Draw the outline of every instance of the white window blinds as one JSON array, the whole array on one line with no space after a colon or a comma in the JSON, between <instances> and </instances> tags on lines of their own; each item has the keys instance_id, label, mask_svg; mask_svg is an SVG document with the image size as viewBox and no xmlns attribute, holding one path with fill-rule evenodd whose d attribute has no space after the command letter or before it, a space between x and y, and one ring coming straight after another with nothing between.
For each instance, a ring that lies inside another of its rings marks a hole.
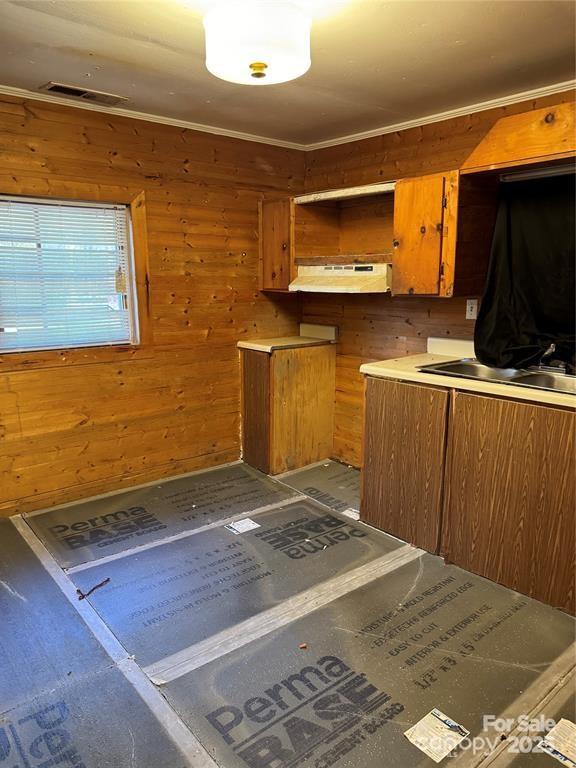
<instances>
[{"instance_id":1,"label":"white window blinds","mask_svg":"<svg viewBox=\"0 0 576 768\"><path fill-rule=\"evenodd\" d=\"M135 298L133 286L131 243L128 207L119 205L57 202L22 198L0 197L0 352L137 343L137 332Z\"/></svg>"}]
</instances>

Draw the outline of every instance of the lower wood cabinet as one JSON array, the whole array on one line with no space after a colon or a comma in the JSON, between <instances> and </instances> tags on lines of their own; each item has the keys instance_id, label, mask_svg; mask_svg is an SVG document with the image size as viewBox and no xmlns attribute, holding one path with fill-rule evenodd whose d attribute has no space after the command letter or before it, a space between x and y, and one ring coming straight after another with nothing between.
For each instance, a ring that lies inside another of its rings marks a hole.
<instances>
[{"instance_id":1,"label":"lower wood cabinet","mask_svg":"<svg viewBox=\"0 0 576 768\"><path fill-rule=\"evenodd\" d=\"M438 552L441 521L442 494L446 444L446 424L449 396L448 390L384 379L368 377L366 383L365 437L362 488L361 519L410 543L434 553Z\"/></svg>"},{"instance_id":2,"label":"lower wood cabinet","mask_svg":"<svg viewBox=\"0 0 576 768\"><path fill-rule=\"evenodd\" d=\"M243 457L247 463L268 474L277 474L331 457L333 449L336 351L334 345L324 345L274 350L270 353L245 349L241 349L242 383L242 435Z\"/></svg>"},{"instance_id":3,"label":"lower wood cabinet","mask_svg":"<svg viewBox=\"0 0 576 768\"><path fill-rule=\"evenodd\" d=\"M576 411L566 409L390 380L366 377L366 414L362 490L361 519L423 549L443 555L447 561L556 607L576 613L576 526L575 449Z\"/></svg>"},{"instance_id":4,"label":"lower wood cabinet","mask_svg":"<svg viewBox=\"0 0 576 768\"><path fill-rule=\"evenodd\" d=\"M551 407L454 391L451 409L449 459L446 483L447 488L441 551L448 560L476 573L559 608L575 612L576 504L574 461L575 412Z\"/></svg>"}]
</instances>

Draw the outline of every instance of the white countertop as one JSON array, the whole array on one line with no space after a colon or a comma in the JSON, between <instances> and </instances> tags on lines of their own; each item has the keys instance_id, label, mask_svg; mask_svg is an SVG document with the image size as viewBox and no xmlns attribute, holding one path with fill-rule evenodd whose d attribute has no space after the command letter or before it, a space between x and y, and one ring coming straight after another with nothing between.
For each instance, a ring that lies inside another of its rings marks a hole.
<instances>
[{"instance_id":1,"label":"white countertop","mask_svg":"<svg viewBox=\"0 0 576 768\"><path fill-rule=\"evenodd\" d=\"M271 353L275 350L304 347L326 345L334 342L326 339L301 336L292 336L288 337L282 337L267 339L260 339L241 341L237 344L238 348Z\"/></svg>"},{"instance_id":2,"label":"white countertop","mask_svg":"<svg viewBox=\"0 0 576 768\"><path fill-rule=\"evenodd\" d=\"M429 373L417 369L421 366L451 361L459 358L452 356L433 354L422 354L376 362L363 364L360 368L361 373L374 377L394 379L483 394L528 401L535 403L572 408L576 408L576 396L557 392L473 379L469 379Z\"/></svg>"}]
</instances>

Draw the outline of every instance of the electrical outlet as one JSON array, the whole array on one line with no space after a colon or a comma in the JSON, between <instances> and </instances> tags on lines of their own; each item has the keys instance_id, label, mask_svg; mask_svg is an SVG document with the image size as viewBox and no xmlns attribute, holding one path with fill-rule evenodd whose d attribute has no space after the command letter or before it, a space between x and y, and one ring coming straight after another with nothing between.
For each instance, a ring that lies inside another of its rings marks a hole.
<instances>
[{"instance_id":1,"label":"electrical outlet","mask_svg":"<svg viewBox=\"0 0 576 768\"><path fill-rule=\"evenodd\" d=\"M469 299L466 303L466 320L477 320L478 304L478 299Z\"/></svg>"}]
</instances>

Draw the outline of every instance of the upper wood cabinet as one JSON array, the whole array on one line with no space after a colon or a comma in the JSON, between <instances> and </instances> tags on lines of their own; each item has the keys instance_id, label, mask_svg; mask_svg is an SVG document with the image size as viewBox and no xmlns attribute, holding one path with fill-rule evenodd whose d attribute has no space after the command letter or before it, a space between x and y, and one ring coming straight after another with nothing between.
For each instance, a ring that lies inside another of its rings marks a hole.
<instances>
[{"instance_id":1,"label":"upper wood cabinet","mask_svg":"<svg viewBox=\"0 0 576 768\"><path fill-rule=\"evenodd\" d=\"M440 279L442 267L443 233L444 228L448 229L447 202L446 188L453 176L458 177L456 173L438 174L402 180L396 183L394 202L394 224L393 293L397 295L408 294L438 295L440 291Z\"/></svg>"},{"instance_id":2,"label":"upper wood cabinet","mask_svg":"<svg viewBox=\"0 0 576 768\"><path fill-rule=\"evenodd\" d=\"M293 267L294 227L294 202L289 198L270 201L261 201L259 207L259 259L260 263L259 280L259 290L276 290L287 291L291 278L291 272Z\"/></svg>"},{"instance_id":3,"label":"upper wood cabinet","mask_svg":"<svg viewBox=\"0 0 576 768\"><path fill-rule=\"evenodd\" d=\"M549 162L574 156L576 149L576 105L572 102L541 109L522 113L502 118L495 124L462 165L461 170L466 171L486 169L505 168L541 161Z\"/></svg>"},{"instance_id":4,"label":"upper wood cabinet","mask_svg":"<svg viewBox=\"0 0 576 768\"><path fill-rule=\"evenodd\" d=\"M392 258L393 182L301 196L296 198L260 202L260 275L259 286L261 290L288 291L290 282L296 277L298 267L316 265L337 265L353 263L389 263Z\"/></svg>"},{"instance_id":5,"label":"upper wood cabinet","mask_svg":"<svg viewBox=\"0 0 576 768\"><path fill-rule=\"evenodd\" d=\"M464 177L455 170L448 172L401 180L396 185L394 200L394 238L392 295L423 295L445 297L470 295L477 296L483 292L489 258L497 205L497 179L493 176Z\"/></svg>"},{"instance_id":6,"label":"upper wood cabinet","mask_svg":"<svg viewBox=\"0 0 576 768\"><path fill-rule=\"evenodd\" d=\"M399 181L356 188L262 202L260 208L260 289L286 291L299 265L363 262L392 262L392 295L459 296L478 296L483 294L497 209L499 176L502 171L526 166L537 168L556 165L576 156L575 104L567 103L509 116L497 121L460 168Z\"/></svg>"}]
</instances>

